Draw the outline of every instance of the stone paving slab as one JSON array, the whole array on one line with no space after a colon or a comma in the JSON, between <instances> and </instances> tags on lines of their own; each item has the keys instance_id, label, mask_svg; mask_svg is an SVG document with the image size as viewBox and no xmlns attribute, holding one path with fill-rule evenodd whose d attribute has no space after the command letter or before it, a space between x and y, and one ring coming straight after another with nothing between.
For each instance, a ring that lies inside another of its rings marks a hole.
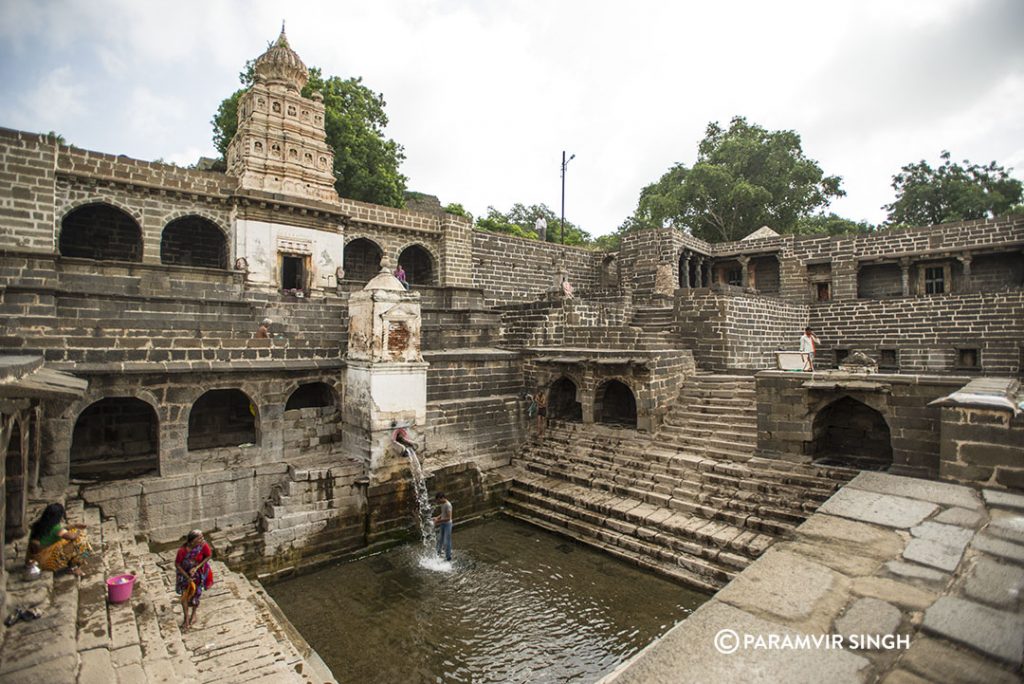
<instances>
[{"instance_id":1,"label":"stone paving slab","mask_svg":"<svg viewBox=\"0 0 1024 684\"><path fill-rule=\"evenodd\" d=\"M711 602L700 608L686 620L671 630L642 658L634 659L601 682L609 682L614 677L615 684L677 684L681 681L709 684L745 682L784 682L788 684L853 683L869 681L870 662L862 656L842 650L755 650L742 648L731 654L724 654L715 649L715 637L723 629L735 630L738 634L764 635L774 634L794 636L799 633L779 623L762 619L729 605L719 602Z\"/></svg>"},{"instance_id":2,"label":"stone paving slab","mask_svg":"<svg viewBox=\"0 0 1024 684\"><path fill-rule=\"evenodd\" d=\"M994 518L985 529L986 533L1004 540L1019 544L1024 544L1024 516L1013 514Z\"/></svg>"},{"instance_id":3,"label":"stone paving slab","mask_svg":"<svg viewBox=\"0 0 1024 684\"><path fill-rule=\"evenodd\" d=\"M980 558L976 563L964 586L964 595L1000 609L1016 611L1024 585L1024 570L1018 566L998 562L989 558Z\"/></svg>"},{"instance_id":4,"label":"stone paving slab","mask_svg":"<svg viewBox=\"0 0 1024 684\"><path fill-rule=\"evenodd\" d=\"M963 548L953 547L926 539L912 539L904 550L903 557L908 560L930 567L951 572L955 570L959 564L963 554Z\"/></svg>"},{"instance_id":5,"label":"stone paving slab","mask_svg":"<svg viewBox=\"0 0 1024 684\"><path fill-rule=\"evenodd\" d=\"M1019 564L1024 564L1024 545L1016 544L990 536L984 533L980 533L974 537L971 543L972 548L1007 560Z\"/></svg>"},{"instance_id":6,"label":"stone paving slab","mask_svg":"<svg viewBox=\"0 0 1024 684\"><path fill-rule=\"evenodd\" d=\"M901 561L890 561L885 564L885 570L896 576L910 580L918 580L929 583L938 584L944 584L948 582L951 576L950 574L928 568L912 563L908 563Z\"/></svg>"},{"instance_id":7,"label":"stone paving slab","mask_svg":"<svg viewBox=\"0 0 1024 684\"><path fill-rule=\"evenodd\" d=\"M851 588L854 595L875 598L894 604L908 610L917 611L922 611L932 604L937 598L937 593L919 588L906 583L883 577L859 577L854 580Z\"/></svg>"},{"instance_id":8,"label":"stone paving slab","mask_svg":"<svg viewBox=\"0 0 1024 684\"><path fill-rule=\"evenodd\" d=\"M934 522L976 529L985 521L986 517L984 510L974 510L957 507L944 510L944 511L934 518Z\"/></svg>"},{"instance_id":9,"label":"stone paving slab","mask_svg":"<svg viewBox=\"0 0 1024 684\"><path fill-rule=\"evenodd\" d=\"M999 490L985 489L983 493L984 500L987 505L994 508L1000 508L1024 512L1024 495Z\"/></svg>"},{"instance_id":10,"label":"stone paving slab","mask_svg":"<svg viewBox=\"0 0 1024 684\"><path fill-rule=\"evenodd\" d=\"M910 647L900 660L900 667L906 668L933 682L940 682L948 684L1018 684L1020 680L1017 676L1003 668L970 651L956 647L950 643L926 637L921 637L914 640Z\"/></svg>"},{"instance_id":11,"label":"stone paving slab","mask_svg":"<svg viewBox=\"0 0 1024 684\"><path fill-rule=\"evenodd\" d=\"M835 633L841 634L845 636L876 635L892 635L896 633L902 619L902 612L892 604L876 598L861 598L854 602L835 623Z\"/></svg>"},{"instance_id":12,"label":"stone paving slab","mask_svg":"<svg viewBox=\"0 0 1024 684\"><path fill-rule=\"evenodd\" d=\"M835 494L819 508L819 512L893 528L907 529L918 525L940 509L936 504L894 495L861 490L848 486Z\"/></svg>"},{"instance_id":13,"label":"stone paving slab","mask_svg":"<svg viewBox=\"0 0 1024 684\"><path fill-rule=\"evenodd\" d=\"M926 631L968 646L982 653L1018 667L1024 660L1024 616L997 610L963 599L946 596L941 598L925 612L923 627Z\"/></svg>"},{"instance_id":14,"label":"stone paving slab","mask_svg":"<svg viewBox=\"0 0 1024 684\"><path fill-rule=\"evenodd\" d=\"M898 476L876 472L861 472L845 487L918 500L944 505L976 510L982 508L983 503L974 491L964 486L910 477Z\"/></svg>"},{"instance_id":15,"label":"stone paving slab","mask_svg":"<svg viewBox=\"0 0 1024 684\"><path fill-rule=\"evenodd\" d=\"M974 530L968 529L953 525L942 524L935 522L928 521L910 529L910 533L915 537L932 541L963 551L974 535Z\"/></svg>"}]
</instances>

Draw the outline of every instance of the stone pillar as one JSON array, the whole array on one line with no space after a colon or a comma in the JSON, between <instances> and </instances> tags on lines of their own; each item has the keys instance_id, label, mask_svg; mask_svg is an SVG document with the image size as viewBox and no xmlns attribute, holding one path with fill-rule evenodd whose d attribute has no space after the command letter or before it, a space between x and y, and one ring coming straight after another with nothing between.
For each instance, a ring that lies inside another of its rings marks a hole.
<instances>
[{"instance_id":1,"label":"stone pillar","mask_svg":"<svg viewBox=\"0 0 1024 684\"><path fill-rule=\"evenodd\" d=\"M406 458L391 448L392 423L406 427L416 441L423 442L415 432L426 424L426 392L427 364L421 356L421 317L419 293L406 290L392 274L386 257L380 273L368 282L364 289L353 293L349 300L349 341L346 355L345 392L342 414L347 452L363 461L366 473L373 482L386 481L407 466Z\"/></svg>"},{"instance_id":2,"label":"stone pillar","mask_svg":"<svg viewBox=\"0 0 1024 684\"><path fill-rule=\"evenodd\" d=\"M688 251L684 251L681 261L680 286L684 289L688 289L691 287L690 260L691 256Z\"/></svg>"},{"instance_id":3,"label":"stone pillar","mask_svg":"<svg viewBox=\"0 0 1024 684\"><path fill-rule=\"evenodd\" d=\"M739 256L737 259L741 266L741 287L746 288L748 287L749 266L750 258L749 256Z\"/></svg>"},{"instance_id":4,"label":"stone pillar","mask_svg":"<svg viewBox=\"0 0 1024 684\"><path fill-rule=\"evenodd\" d=\"M712 262L709 256L702 259L703 261L702 277L701 279L703 287L710 287L712 283Z\"/></svg>"},{"instance_id":5,"label":"stone pillar","mask_svg":"<svg viewBox=\"0 0 1024 684\"><path fill-rule=\"evenodd\" d=\"M704 287L703 280L703 269L705 258L703 255L697 255L696 260L695 287L699 288Z\"/></svg>"},{"instance_id":6,"label":"stone pillar","mask_svg":"<svg viewBox=\"0 0 1024 684\"><path fill-rule=\"evenodd\" d=\"M901 270L901 274L902 296L908 296L911 294L910 279L910 270L911 262L909 258L901 258L899 262Z\"/></svg>"},{"instance_id":7,"label":"stone pillar","mask_svg":"<svg viewBox=\"0 0 1024 684\"><path fill-rule=\"evenodd\" d=\"M972 256L969 252L965 252L957 257L962 265L962 277L963 281L962 286L962 291L969 292L973 291L972 284L972 273L971 269L972 261Z\"/></svg>"}]
</instances>

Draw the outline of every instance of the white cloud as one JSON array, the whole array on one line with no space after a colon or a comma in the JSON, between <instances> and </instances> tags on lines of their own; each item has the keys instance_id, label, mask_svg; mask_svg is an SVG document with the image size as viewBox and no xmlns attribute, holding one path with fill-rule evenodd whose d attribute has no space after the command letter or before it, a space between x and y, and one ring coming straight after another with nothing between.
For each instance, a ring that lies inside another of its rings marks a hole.
<instances>
[{"instance_id":1,"label":"white cloud","mask_svg":"<svg viewBox=\"0 0 1024 684\"><path fill-rule=\"evenodd\" d=\"M68 119L87 115L89 111L86 101L87 88L76 79L70 66L61 66L46 73L34 87L17 97L15 106L4 115L10 117L11 125L34 131L44 131L55 130L60 133Z\"/></svg>"}]
</instances>

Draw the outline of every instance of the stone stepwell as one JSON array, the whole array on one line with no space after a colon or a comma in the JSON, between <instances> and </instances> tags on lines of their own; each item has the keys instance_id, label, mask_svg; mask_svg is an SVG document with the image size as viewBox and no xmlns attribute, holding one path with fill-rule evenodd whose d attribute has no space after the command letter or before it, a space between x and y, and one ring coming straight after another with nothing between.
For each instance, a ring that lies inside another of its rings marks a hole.
<instances>
[{"instance_id":1,"label":"stone stepwell","mask_svg":"<svg viewBox=\"0 0 1024 684\"><path fill-rule=\"evenodd\" d=\"M852 470L794 464L755 458L753 438L746 436L754 416L741 410L738 384L752 384L752 378L700 376L696 383L682 392L666 426L653 437L639 436L635 431L567 423L552 423L542 440L534 440L521 450L513 462L518 469L506 503L506 513L627 559L656 572L709 591L719 590L779 538L793 530L856 473Z\"/></svg>"}]
</instances>

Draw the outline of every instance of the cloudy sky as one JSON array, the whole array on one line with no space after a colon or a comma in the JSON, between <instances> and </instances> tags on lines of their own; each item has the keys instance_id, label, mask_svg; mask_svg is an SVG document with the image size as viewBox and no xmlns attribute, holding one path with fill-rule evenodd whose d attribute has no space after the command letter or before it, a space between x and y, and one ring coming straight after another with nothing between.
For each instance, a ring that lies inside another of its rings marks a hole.
<instances>
[{"instance_id":1,"label":"cloudy sky","mask_svg":"<svg viewBox=\"0 0 1024 684\"><path fill-rule=\"evenodd\" d=\"M289 41L306 63L342 77L358 76L386 97L390 136L404 146L409 187L482 214L490 204L504 211L514 202L545 203L559 212L561 150L576 154L567 171L566 216L595 235L610 232L634 209L640 187L657 179L674 162L692 164L706 125L739 114L770 129L794 129L802 135L804 151L828 173L842 176L848 196L831 207L843 216L877 222L885 218L881 205L892 201L891 177L902 165L950 150L955 158L1013 166L1015 177L1024 178L1024 8L1022 0L649 1L551 0L440 0L297 2L246 2L179 0L175 2L0 0L0 126L43 132L55 130L78 147L186 164L213 154L210 120L219 102L239 86L238 73L246 61L264 51L286 18Z\"/></svg>"}]
</instances>

